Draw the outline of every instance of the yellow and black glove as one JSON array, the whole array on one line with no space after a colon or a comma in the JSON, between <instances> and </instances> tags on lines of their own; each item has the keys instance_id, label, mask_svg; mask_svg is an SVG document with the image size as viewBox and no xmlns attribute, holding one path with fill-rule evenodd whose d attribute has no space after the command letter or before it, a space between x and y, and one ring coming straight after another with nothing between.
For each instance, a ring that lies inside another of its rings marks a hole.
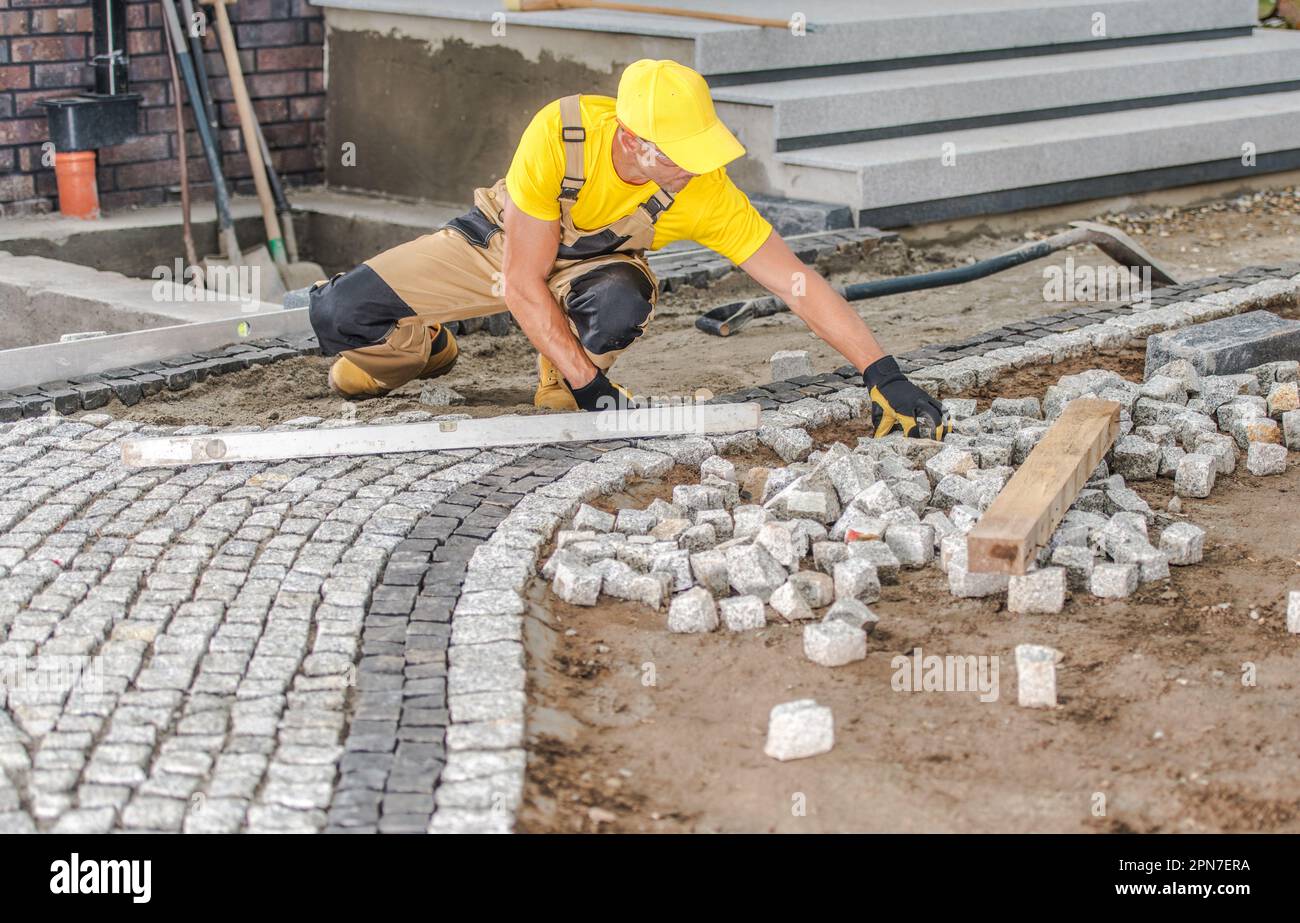
<instances>
[{"instance_id":1,"label":"yellow and black glove","mask_svg":"<svg viewBox=\"0 0 1300 923\"><path fill-rule=\"evenodd\" d=\"M639 406L627 390L609 380L602 371L597 370L595 377L585 386L576 389L566 381L580 409L586 411L624 410L638 409Z\"/></svg>"},{"instance_id":2,"label":"yellow and black glove","mask_svg":"<svg viewBox=\"0 0 1300 923\"><path fill-rule=\"evenodd\" d=\"M894 357L886 355L865 369L863 373L864 386L870 390L875 439L884 436L899 427L905 436L943 440L951 430L951 422L948 415L936 400L906 378Z\"/></svg>"}]
</instances>

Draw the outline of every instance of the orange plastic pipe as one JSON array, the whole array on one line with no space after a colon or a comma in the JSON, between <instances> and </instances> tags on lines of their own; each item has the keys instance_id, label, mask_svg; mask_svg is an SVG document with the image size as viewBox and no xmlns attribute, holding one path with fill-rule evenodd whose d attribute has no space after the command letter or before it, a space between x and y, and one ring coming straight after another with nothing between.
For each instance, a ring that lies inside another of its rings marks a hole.
<instances>
[{"instance_id":1,"label":"orange plastic pipe","mask_svg":"<svg viewBox=\"0 0 1300 923\"><path fill-rule=\"evenodd\" d=\"M60 212L65 215L85 219L99 218L100 212L96 176L96 151L55 152L55 169Z\"/></svg>"}]
</instances>

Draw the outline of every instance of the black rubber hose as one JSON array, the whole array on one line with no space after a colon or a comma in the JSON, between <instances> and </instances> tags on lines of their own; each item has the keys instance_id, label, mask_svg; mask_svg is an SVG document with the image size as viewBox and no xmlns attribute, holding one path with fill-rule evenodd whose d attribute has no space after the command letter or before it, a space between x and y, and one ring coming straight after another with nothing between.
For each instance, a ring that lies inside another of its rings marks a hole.
<instances>
[{"instance_id":1,"label":"black rubber hose","mask_svg":"<svg viewBox=\"0 0 1300 923\"><path fill-rule=\"evenodd\" d=\"M1028 245L1013 251L960 267L913 275L856 283L837 290L849 302L908 292L959 284L985 277L1046 256L1074 242L1083 233L1071 231ZM737 302L714 308L697 318L696 328L717 336L727 336L738 331L751 320L784 312L789 309L781 298L769 295L742 302Z\"/></svg>"},{"instance_id":2,"label":"black rubber hose","mask_svg":"<svg viewBox=\"0 0 1300 923\"><path fill-rule=\"evenodd\" d=\"M854 301L963 283L985 277L1046 256L1059 249L1060 245L1049 239L1011 252L963 266L914 275L856 283L845 287L843 296L850 301Z\"/></svg>"}]
</instances>

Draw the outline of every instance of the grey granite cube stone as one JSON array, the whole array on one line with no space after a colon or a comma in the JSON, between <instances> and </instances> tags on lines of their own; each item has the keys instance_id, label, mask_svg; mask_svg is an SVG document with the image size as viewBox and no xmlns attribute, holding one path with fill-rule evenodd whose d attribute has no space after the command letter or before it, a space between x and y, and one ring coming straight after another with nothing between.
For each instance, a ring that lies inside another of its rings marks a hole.
<instances>
[{"instance_id":1,"label":"grey granite cube stone","mask_svg":"<svg viewBox=\"0 0 1300 923\"><path fill-rule=\"evenodd\" d=\"M1097 559L1091 549L1085 546L1061 546L1054 550L1050 559L1051 565L1065 568L1069 588L1075 590L1087 590L1090 586L1091 576Z\"/></svg>"},{"instance_id":2,"label":"grey granite cube stone","mask_svg":"<svg viewBox=\"0 0 1300 923\"><path fill-rule=\"evenodd\" d=\"M1217 468L1216 460L1208 455L1197 453L1189 453L1179 461L1175 476L1175 493L1181 497L1204 498L1209 496L1214 486Z\"/></svg>"},{"instance_id":3,"label":"grey granite cube stone","mask_svg":"<svg viewBox=\"0 0 1300 923\"><path fill-rule=\"evenodd\" d=\"M1062 567L1049 567L1022 575L1014 575L1009 578L1007 604L1008 611L1020 613L1058 613L1063 609L1066 586L1066 569Z\"/></svg>"},{"instance_id":4,"label":"grey granite cube stone","mask_svg":"<svg viewBox=\"0 0 1300 923\"><path fill-rule=\"evenodd\" d=\"M832 605L826 614L824 620L838 620L843 621L870 634L874 631L880 618L863 603L855 599L849 598L843 598Z\"/></svg>"},{"instance_id":5,"label":"grey granite cube stone","mask_svg":"<svg viewBox=\"0 0 1300 923\"><path fill-rule=\"evenodd\" d=\"M667 623L669 630L676 633L696 633L711 632L718 627L718 615L716 603L711 593L703 587L695 587L674 597L670 605Z\"/></svg>"},{"instance_id":6,"label":"grey granite cube stone","mask_svg":"<svg viewBox=\"0 0 1300 923\"><path fill-rule=\"evenodd\" d=\"M1166 527L1162 532L1160 538L1160 550L1166 554L1169 564L1179 566L1192 565L1202 560L1205 530L1191 523L1185 522L1176 522Z\"/></svg>"},{"instance_id":7,"label":"grey granite cube stone","mask_svg":"<svg viewBox=\"0 0 1300 923\"><path fill-rule=\"evenodd\" d=\"M1287 458L1287 448L1282 445L1260 442L1251 442L1247 451L1247 470L1257 476L1279 475L1285 473Z\"/></svg>"},{"instance_id":8,"label":"grey granite cube stone","mask_svg":"<svg viewBox=\"0 0 1300 923\"><path fill-rule=\"evenodd\" d=\"M773 707L770 713L768 731L764 752L768 756L781 761L811 757L832 750L834 743L834 724L830 707L819 705L812 698L779 704Z\"/></svg>"},{"instance_id":9,"label":"grey granite cube stone","mask_svg":"<svg viewBox=\"0 0 1300 923\"><path fill-rule=\"evenodd\" d=\"M766 627L766 612L763 600L756 596L737 596L719 600L718 605L723 623L731 631L742 631L760 629Z\"/></svg>"},{"instance_id":10,"label":"grey granite cube stone","mask_svg":"<svg viewBox=\"0 0 1300 923\"><path fill-rule=\"evenodd\" d=\"M803 633L803 647L805 655L809 660L823 666L834 667L865 659L867 651L867 637L866 632L842 620L836 619L817 622L805 626Z\"/></svg>"},{"instance_id":11,"label":"grey granite cube stone","mask_svg":"<svg viewBox=\"0 0 1300 923\"><path fill-rule=\"evenodd\" d=\"M1136 564L1098 563L1093 571L1090 587L1094 596L1105 598L1125 598L1131 595L1137 588L1140 576L1140 569Z\"/></svg>"}]
</instances>

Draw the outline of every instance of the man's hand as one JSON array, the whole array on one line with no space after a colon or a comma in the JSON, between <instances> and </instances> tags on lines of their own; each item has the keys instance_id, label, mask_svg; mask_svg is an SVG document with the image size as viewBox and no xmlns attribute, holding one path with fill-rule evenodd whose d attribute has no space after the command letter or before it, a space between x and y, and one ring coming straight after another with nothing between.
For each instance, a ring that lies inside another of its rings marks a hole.
<instances>
[{"instance_id":1,"label":"man's hand","mask_svg":"<svg viewBox=\"0 0 1300 923\"><path fill-rule=\"evenodd\" d=\"M638 409L639 405L633 399L631 394L625 389L609 380L602 371L597 370L594 378L584 387L574 387L566 381L580 409L584 411L597 411Z\"/></svg>"},{"instance_id":2,"label":"man's hand","mask_svg":"<svg viewBox=\"0 0 1300 923\"><path fill-rule=\"evenodd\" d=\"M898 426L907 436L923 436L941 440L951 431L950 421L939 404L905 377L892 356L886 355L867 325L852 307L813 269L804 265L777 234L773 233L750 258L739 265L742 269L774 295L783 299L795 314L805 321L816 335L836 349L857 368L864 368L864 383L871 391L876 437L884 436Z\"/></svg>"},{"instance_id":3,"label":"man's hand","mask_svg":"<svg viewBox=\"0 0 1300 923\"><path fill-rule=\"evenodd\" d=\"M931 438L942 441L951 430L951 423L948 415L937 401L906 378L894 357L886 355L866 368L863 373L864 385L870 389L875 437L879 438L899 427L905 436Z\"/></svg>"},{"instance_id":4,"label":"man's hand","mask_svg":"<svg viewBox=\"0 0 1300 923\"><path fill-rule=\"evenodd\" d=\"M544 221L525 214L507 198L503 219L505 238L503 259L504 299L507 307L537 351L548 357L569 382L590 383L596 369L571 328L567 316L550 291L546 281L555 263L560 237L559 221Z\"/></svg>"}]
</instances>

